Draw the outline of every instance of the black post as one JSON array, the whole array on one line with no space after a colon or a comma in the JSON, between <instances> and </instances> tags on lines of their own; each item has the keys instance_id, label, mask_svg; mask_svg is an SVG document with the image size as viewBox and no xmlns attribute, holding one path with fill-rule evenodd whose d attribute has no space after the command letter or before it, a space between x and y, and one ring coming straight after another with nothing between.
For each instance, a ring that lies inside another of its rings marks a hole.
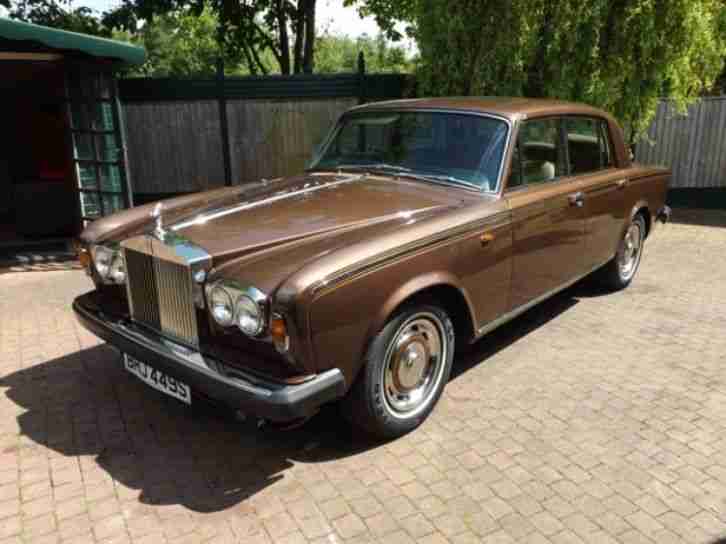
<instances>
[{"instance_id":1,"label":"black post","mask_svg":"<svg viewBox=\"0 0 726 544\"><path fill-rule=\"evenodd\" d=\"M361 104L365 103L366 99L365 86L365 73L366 69L365 62L365 57L363 51L360 51L358 57L357 65L358 71L358 95L358 103Z\"/></svg>"},{"instance_id":2,"label":"black post","mask_svg":"<svg viewBox=\"0 0 726 544\"><path fill-rule=\"evenodd\" d=\"M232 186L231 162L229 136L229 131L226 106L225 84L224 61L223 55L224 39L224 28L221 23L218 28L219 55L217 59L217 79L218 101L223 156L224 176L225 186Z\"/></svg>"}]
</instances>

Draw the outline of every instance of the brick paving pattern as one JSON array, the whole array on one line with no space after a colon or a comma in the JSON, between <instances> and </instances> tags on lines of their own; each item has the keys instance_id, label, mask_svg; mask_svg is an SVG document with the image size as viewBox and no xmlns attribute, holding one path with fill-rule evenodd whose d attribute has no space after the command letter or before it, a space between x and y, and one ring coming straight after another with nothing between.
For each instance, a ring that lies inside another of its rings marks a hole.
<instances>
[{"instance_id":1,"label":"brick paving pattern","mask_svg":"<svg viewBox=\"0 0 726 544\"><path fill-rule=\"evenodd\" d=\"M641 270L630 290L608 295L588 285L578 285L495 332L457 359L454 375L435 413L418 431L388 444L377 444L352 434L331 406L301 429L284 432L260 431L201 409L189 410L141 384L121 369L119 354L77 326L69 308L72 298L91 286L81 271L0 274L0 542L281 543L391 542L396 543L565 543L716 542L726 531L726 213L689 213L648 240Z\"/></svg>"}]
</instances>

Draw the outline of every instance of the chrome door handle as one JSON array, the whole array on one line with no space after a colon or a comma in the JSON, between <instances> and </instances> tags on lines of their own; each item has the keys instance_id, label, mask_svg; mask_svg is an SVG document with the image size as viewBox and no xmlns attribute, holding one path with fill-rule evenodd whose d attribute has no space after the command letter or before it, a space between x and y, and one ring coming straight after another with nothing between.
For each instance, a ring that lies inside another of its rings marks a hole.
<instances>
[{"instance_id":1,"label":"chrome door handle","mask_svg":"<svg viewBox=\"0 0 726 544\"><path fill-rule=\"evenodd\" d=\"M584 204L584 195L582 192L579 192L569 195L568 199L571 206L582 207Z\"/></svg>"},{"instance_id":2,"label":"chrome door handle","mask_svg":"<svg viewBox=\"0 0 726 544\"><path fill-rule=\"evenodd\" d=\"M617 189L623 189L627 186L628 180L629 179L626 178L616 181L616 185Z\"/></svg>"}]
</instances>

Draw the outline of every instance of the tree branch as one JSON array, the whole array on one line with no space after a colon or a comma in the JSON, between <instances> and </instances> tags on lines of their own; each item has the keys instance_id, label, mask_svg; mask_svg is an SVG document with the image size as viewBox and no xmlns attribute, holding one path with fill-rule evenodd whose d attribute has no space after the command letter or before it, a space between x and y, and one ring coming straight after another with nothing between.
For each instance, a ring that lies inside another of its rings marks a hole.
<instances>
[{"instance_id":1,"label":"tree branch","mask_svg":"<svg viewBox=\"0 0 726 544\"><path fill-rule=\"evenodd\" d=\"M278 35L280 55L279 62L282 74L290 74L290 53L288 32L287 25L287 15L284 8L284 4L285 0L275 0L275 6L278 29Z\"/></svg>"},{"instance_id":2,"label":"tree branch","mask_svg":"<svg viewBox=\"0 0 726 544\"><path fill-rule=\"evenodd\" d=\"M295 18L294 22L295 32L294 57L294 73L297 74L302 71L303 58L302 60L305 34L305 19L304 17L306 0L298 0L298 4L295 13Z\"/></svg>"},{"instance_id":3,"label":"tree branch","mask_svg":"<svg viewBox=\"0 0 726 544\"><path fill-rule=\"evenodd\" d=\"M316 0L305 0L305 40L303 60L302 65L302 69L304 73L312 73L314 66L314 58L315 26L315 18Z\"/></svg>"}]
</instances>

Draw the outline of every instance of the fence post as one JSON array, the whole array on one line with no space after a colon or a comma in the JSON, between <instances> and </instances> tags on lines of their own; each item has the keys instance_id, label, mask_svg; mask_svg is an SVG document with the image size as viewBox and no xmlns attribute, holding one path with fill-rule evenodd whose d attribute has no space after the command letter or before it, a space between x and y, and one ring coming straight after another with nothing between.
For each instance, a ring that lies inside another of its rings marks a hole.
<instances>
[{"instance_id":1,"label":"fence post","mask_svg":"<svg viewBox=\"0 0 726 544\"><path fill-rule=\"evenodd\" d=\"M360 51L358 57L357 62L358 84L358 104L363 104L366 100L365 77L366 78L365 72L366 72L364 51Z\"/></svg>"},{"instance_id":2,"label":"fence post","mask_svg":"<svg viewBox=\"0 0 726 544\"><path fill-rule=\"evenodd\" d=\"M221 141L223 156L224 178L225 186L232 186L231 163L228 120L227 116L226 103L224 61L224 27L220 23L218 31L219 55L217 59L217 82L218 102L220 125Z\"/></svg>"}]
</instances>

